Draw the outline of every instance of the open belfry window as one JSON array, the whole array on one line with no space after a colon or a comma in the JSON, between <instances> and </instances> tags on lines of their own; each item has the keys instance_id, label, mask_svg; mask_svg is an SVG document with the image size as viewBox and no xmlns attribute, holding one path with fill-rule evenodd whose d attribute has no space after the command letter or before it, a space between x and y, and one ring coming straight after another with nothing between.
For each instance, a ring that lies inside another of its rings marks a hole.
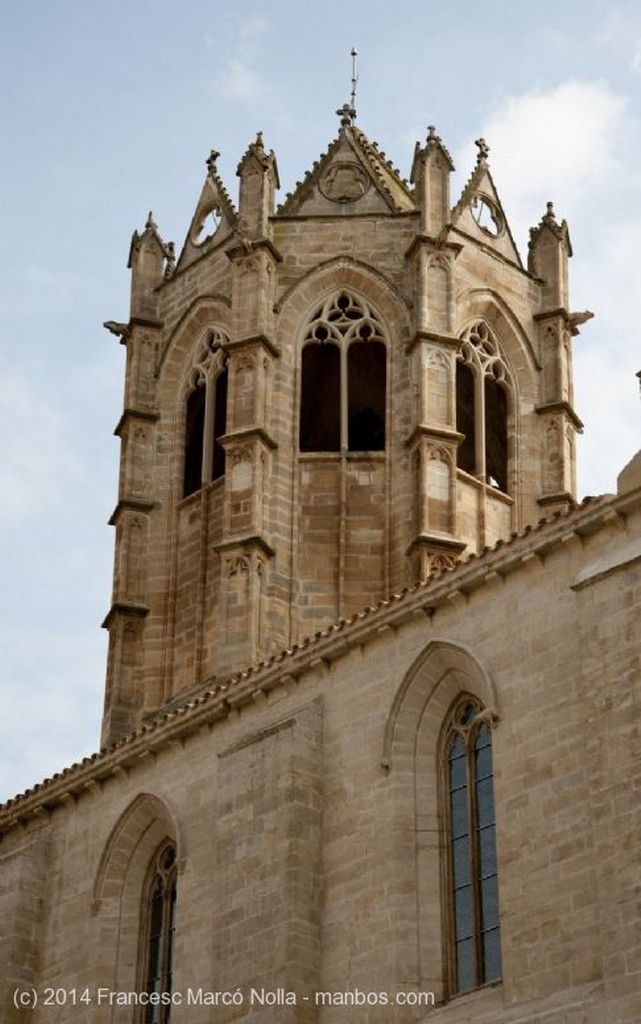
<instances>
[{"instance_id":1,"label":"open belfry window","mask_svg":"<svg viewBox=\"0 0 641 1024\"><path fill-rule=\"evenodd\" d=\"M385 447L386 349L382 327L375 313L358 297L345 291L333 295L314 313L305 332L301 359L300 452L350 452L383 451Z\"/></svg>"},{"instance_id":2,"label":"open belfry window","mask_svg":"<svg viewBox=\"0 0 641 1024\"><path fill-rule=\"evenodd\" d=\"M212 331L201 349L190 375L189 386L185 407L185 432L183 482L183 496L186 497L212 481L221 478L225 471L225 452L220 440L226 432L228 375L225 351L222 346L226 340L220 332Z\"/></svg>"},{"instance_id":3,"label":"open belfry window","mask_svg":"<svg viewBox=\"0 0 641 1024\"><path fill-rule=\"evenodd\" d=\"M487 325L481 321L468 328L463 334L457 359L456 389L457 431L465 436L457 451L457 463L460 469L478 477L504 493L508 493L508 401L509 375L495 339Z\"/></svg>"},{"instance_id":4,"label":"open belfry window","mask_svg":"<svg viewBox=\"0 0 641 1024\"><path fill-rule=\"evenodd\" d=\"M446 950L448 990L451 995L466 992L501 978L501 961L495 815L493 787L492 737L488 719L474 698L467 696L458 701L450 713L443 735L442 758L443 780L443 806L446 866L446 892L448 931Z\"/></svg>"},{"instance_id":5,"label":"open belfry window","mask_svg":"<svg viewBox=\"0 0 641 1024\"><path fill-rule=\"evenodd\" d=\"M169 997L172 991L172 967L175 931L176 887L176 851L173 843L165 843L156 854L150 869L143 900L143 991L148 995L157 994L157 999L145 1005L140 1020L142 1024L169 1024L171 1004Z\"/></svg>"}]
</instances>

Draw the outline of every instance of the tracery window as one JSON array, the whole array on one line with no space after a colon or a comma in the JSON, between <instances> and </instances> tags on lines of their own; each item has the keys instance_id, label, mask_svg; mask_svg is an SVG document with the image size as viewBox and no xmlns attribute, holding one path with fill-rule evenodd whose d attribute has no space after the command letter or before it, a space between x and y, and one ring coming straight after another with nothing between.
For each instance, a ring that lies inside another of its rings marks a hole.
<instances>
[{"instance_id":1,"label":"tracery window","mask_svg":"<svg viewBox=\"0 0 641 1024\"><path fill-rule=\"evenodd\" d=\"M304 337L301 367L300 452L381 451L385 449L386 348L382 327L376 314L363 300L348 292L343 291L330 297L312 316Z\"/></svg>"},{"instance_id":2,"label":"tracery window","mask_svg":"<svg viewBox=\"0 0 641 1024\"><path fill-rule=\"evenodd\" d=\"M458 355L456 382L457 416L457 430L465 436L457 452L457 464L461 469L482 479L504 493L508 492L508 392L510 385L509 375L495 339L487 325L481 321L468 328L463 335Z\"/></svg>"},{"instance_id":3,"label":"tracery window","mask_svg":"<svg viewBox=\"0 0 641 1024\"><path fill-rule=\"evenodd\" d=\"M458 701L451 713L444 732L443 758L444 782L444 814L446 825L446 867L449 932L446 961L449 994L462 993L501 978L501 962L495 817L493 789L492 740L489 724L477 700L468 696Z\"/></svg>"},{"instance_id":4,"label":"tracery window","mask_svg":"<svg viewBox=\"0 0 641 1024\"><path fill-rule=\"evenodd\" d=\"M211 481L223 477L225 470L225 454L221 439L226 431L228 378L226 353L223 347L227 339L219 331L212 331L199 350L189 376L185 415L185 434L183 484L183 497L190 495Z\"/></svg>"},{"instance_id":5,"label":"tracery window","mask_svg":"<svg viewBox=\"0 0 641 1024\"><path fill-rule=\"evenodd\" d=\"M173 843L166 843L160 849L154 859L147 882L143 902L143 961L144 967L143 990L147 995L158 994L157 1004L148 1003L144 1008L141 1020L142 1024L169 1024L171 1004L168 998L172 991L172 966L175 930L176 886L176 851Z\"/></svg>"}]
</instances>

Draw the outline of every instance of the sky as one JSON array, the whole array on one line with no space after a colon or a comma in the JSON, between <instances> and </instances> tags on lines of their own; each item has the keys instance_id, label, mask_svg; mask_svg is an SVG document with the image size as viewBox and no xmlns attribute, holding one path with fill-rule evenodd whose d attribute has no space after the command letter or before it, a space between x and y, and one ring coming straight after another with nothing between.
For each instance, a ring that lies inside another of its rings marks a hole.
<instances>
[{"instance_id":1,"label":"sky","mask_svg":"<svg viewBox=\"0 0 641 1024\"><path fill-rule=\"evenodd\" d=\"M635 372L641 369L641 132L641 4L636 0L484 0L397 0L392 4L378 0L207 0L0 0L0 188L0 309L0 801L11 797L98 749L107 638L100 626L110 604L113 536L107 521L116 503L118 442L112 433L122 410L124 350L101 324L128 320L130 239L152 210L162 236L181 248L202 186L210 149L220 150L218 170L236 199L238 161L259 129L278 158L282 200L338 133L337 108L350 98L352 45L358 48L357 124L408 178L415 144L434 125L454 159L453 204L475 165L475 138L487 139L491 171L521 255L526 258L529 227L539 222L549 200L568 223L575 255L570 264L571 308L595 312L575 342L575 406L586 427L579 445L579 496L614 491L618 472L641 445L641 405Z\"/></svg>"}]
</instances>

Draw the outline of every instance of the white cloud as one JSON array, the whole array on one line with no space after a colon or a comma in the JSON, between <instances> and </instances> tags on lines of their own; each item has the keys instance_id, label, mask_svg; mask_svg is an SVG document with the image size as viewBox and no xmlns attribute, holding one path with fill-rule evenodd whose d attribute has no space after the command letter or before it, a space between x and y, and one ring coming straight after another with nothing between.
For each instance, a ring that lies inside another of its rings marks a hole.
<instances>
[{"instance_id":1,"label":"white cloud","mask_svg":"<svg viewBox=\"0 0 641 1024\"><path fill-rule=\"evenodd\" d=\"M552 199L561 217L570 217L592 189L607 177L616 175L618 168L616 148L626 125L626 97L616 94L606 82L569 80L548 91L531 91L521 95L506 98L487 120L482 132L490 146L490 166L501 170L497 186L507 208L506 212L518 241L523 241L528 229L545 211L545 203ZM467 168L474 165L475 150L470 142L458 164Z\"/></svg>"},{"instance_id":2,"label":"white cloud","mask_svg":"<svg viewBox=\"0 0 641 1024\"><path fill-rule=\"evenodd\" d=\"M219 88L222 95L227 98L246 100L258 99L263 91L263 85L259 76L246 64L238 58L230 60L219 79Z\"/></svg>"},{"instance_id":3,"label":"white cloud","mask_svg":"<svg viewBox=\"0 0 641 1024\"><path fill-rule=\"evenodd\" d=\"M268 21L260 16L256 16L249 19L240 26L239 31L239 36L244 39L251 39L259 37L265 34L268 28Z\"/></svg>"}]
</instances>

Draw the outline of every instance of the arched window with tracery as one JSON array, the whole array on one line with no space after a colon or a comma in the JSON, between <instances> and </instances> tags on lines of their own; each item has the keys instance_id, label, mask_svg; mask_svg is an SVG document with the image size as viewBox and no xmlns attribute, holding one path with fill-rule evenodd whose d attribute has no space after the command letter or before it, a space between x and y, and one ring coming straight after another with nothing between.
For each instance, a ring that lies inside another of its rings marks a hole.
<instances>
[{"instance_id":1,"label":"arched window with tracery","mask_svg":"<svg viewBox=\"0 0 641 1024\"><path fill-rule=\"evenodd\" d=\"M508 395L510 388L510 376L493 334L487 324L481 321L469 327L463 334L457 358L456 391L457 429L464 437L457 452L457 465L463 470L478 477L504 493L508 493Z\"/></svg>"},{"instance_id":2,"label":"arched window with tracery","mask_svg":"<svg viewBox=\"0 0 641 1024\"><path fill-rule=\"evenodd\" d=\"M376 312L363 300L352 293L342 291L329 297L311 318L304 335L301 362L301 390L299 444L301 452L380 451L385 450L386 348L382 326Z\"/></svg>"},{"instance_id":3,"label":"arched window with tracery","mask_svg":"<svg viewBox=\"0 0 641 1024\"><path fill-rule=\"evenodd\" d=\"M172 973L175 930L176 888L176 851L173 843L164 843L154 858L146 883L143 898L141 930L143 938L142 947L143 982L142 989L147 995L157 994L157 999L148 1002L144 1007L140 1020L141 1024L169 1024L171 1004L169 997L172 991L173 978Z\"/></svg>"},{"instance_id":4,"label":"arched window with tracery","mask_svg":"<svg viewBox=\"0 0 641 1024\"><path fill-rule=\"evenodd\" d=\"M183 496L186 497L212 481L221 478L225 471L225 454L221 439L226 432L228 375L226 349L227 337L219 331L213 329L199 348L188 376L185 418L183 477Z\"/></svg>"},{"instance_id":5,"label":"arched window with tracery","mask_svg":"<svg viewBox=\"0 0 641 1024\"><path fill-rule=\"evenodd\" d=\"M457 700L446 721L442 739L443 808L445 842L447 914L446 970L449 994L463 993L501 978L501 959L491 725L491 720L476 698L467 695Z\"/></svg>"}]
</instances>

